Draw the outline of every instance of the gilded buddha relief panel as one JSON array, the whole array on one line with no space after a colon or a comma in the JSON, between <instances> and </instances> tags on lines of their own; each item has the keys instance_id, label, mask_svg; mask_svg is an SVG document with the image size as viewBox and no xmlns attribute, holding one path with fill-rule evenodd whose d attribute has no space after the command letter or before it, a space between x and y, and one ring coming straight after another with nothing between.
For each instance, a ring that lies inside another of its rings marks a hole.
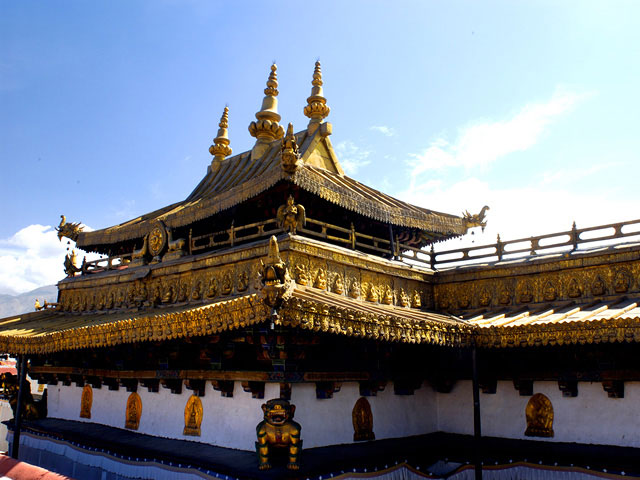
<instances>
[{"instance_id":1,"label":"gilded buddha relief panel","mask_svg":"<svg viewBox=\"0 0 640 480\"><path fill-rule=\"evenodd\" d=\"M129 395L126 406L125 421L125 428L134 430L138 430L141 417L142 409L142 402L140 397L137 392L133 392Z\"/></svg>"},{"instance_id":2,"label":"gilded buddha relief panel","mask_svg":"<svg viewBox=\"0 0 640 480\"><path fill-rule=\"evenodd\" d=\"M80 418L84 418L91 419L91 413L93 397L92 387L90 385L86 384L83 388L81 399Z\"/></svg>"},{"instance_id":3,"label":"gilded buddha relief panel","mask_svg":"<svg viewBox=\"0 0 640 480\"><path fill-rule=\"evenodd\" d=\"M510 269L509 276L435 284L435 308L444 311L454 311L515 305L521 305L567 301L584 301L594 298L621 295L640 291L640 262L629 262L618 265L607 265L585 268L574 268L557 271L544 271L525 275L521 274L523 267Z\"/></svg>"},{"instance_id":4,"label":"gilded buddha relief panel","mask_svg":"<svg viewBox=\"0 0 640 480\"><path fill-rule=\"evenodd\" d=\"M196 264L207 268L194 268L192 263L179 264L147 270L147 275L137 279L127 272L118 277L93 277L61 288L60 307L68 311L78 312L120 309L138 309L177 304L195 304L214 301L230 296L256 292L259 288L257 282L261 256L219 266L211 259L204 259ZM283 255L287 262L290 274L296 284L351 297L378 304L417 308L433 308L433 286L423 281L423 273L395 268L380 263L372 271L370 261L341 253L304 245L309 252L288 250ZM237 257L246 258L247 252L241 252ZM412 279L398 274L417 278Z\"/></svg>"},{"instance_id":5,"label":"gilded buddha relief panel","mask_svg":"<svg viewBox=\"0 0 640 480\"><path fill-rule=\"evenodd\" d=\"M529 400L526 406L525 413L527 426L525 432L525 436L542 437L554 437L553 427L554 413L552 404L548 397L540 393L535 393Z\"/></svg>"},{"instance_id":6,"label":"gilded buddha relief panel","mask_svg":"<svg viewBox=\"0 0 640 480\"><path fill-rule=\"evenodd\" d=\"M92 285L81 288L61 288L60 305L63 310L72 312L95 311L152 307L161 305L204 302L231 295L257 291L256 281L259 262L255 260L231 266L202 269L162 276L145 278L122 283L113 283L109 285Z\"/></svg>"},{"instance_id":7,"label":"gilded buddha relief panel","mask_svg":"<svg viewBox=\"0 0 640 480\"><path fill-rule=\"evenodd\" d=\"M183 435L196 436L201 436L201 426L203 418L203 408L201 399L196 395L191 395L187 401L184 412L185 425L183 431Z\"/></svg>"}]
</instances>

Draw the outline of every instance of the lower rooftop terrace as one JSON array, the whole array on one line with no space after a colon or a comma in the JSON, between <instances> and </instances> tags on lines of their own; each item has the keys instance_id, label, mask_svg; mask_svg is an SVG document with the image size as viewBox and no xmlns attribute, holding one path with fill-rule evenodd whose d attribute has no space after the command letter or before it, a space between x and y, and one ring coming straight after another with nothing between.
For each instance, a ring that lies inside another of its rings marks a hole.
<instances>
[{"instance_id":1,"label":"lower rooftop terrace","mask_svg":"<svg viewBox=\"0 0 640 480\"><path fill-rule=\"evenodd\" d=\"M429 249L416 247L420 232L409 238L407 234L394 234L391 227L386 238L365 234L357 231L353 223L348 228L307 217L304 227L297 229L297 234L350 249L413 265L420 265L433 270L447 270L452 268L483 265L525 260L532 260L590 253L596 249L628 247L640 243L640 219L577 229L575 222L570 230L504 241L498 235L496 243L448 250L436 250L432 242ZM232 224L226 229L203 235L193 236L190 232L186 242L185 255L198 255L206 252L227 250L234 247L265 239L283 232L276 217L262 221L239 225ZM94 260L82 262L81 275L100 273L111 270L119 270L128 267L136 253L107 256Z\"/></svg>"}]
</instances>

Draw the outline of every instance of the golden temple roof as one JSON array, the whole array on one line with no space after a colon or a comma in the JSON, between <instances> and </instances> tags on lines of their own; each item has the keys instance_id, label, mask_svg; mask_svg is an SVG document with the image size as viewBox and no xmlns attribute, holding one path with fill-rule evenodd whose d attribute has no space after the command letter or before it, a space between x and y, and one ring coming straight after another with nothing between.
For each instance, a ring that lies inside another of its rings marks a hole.
<instances>
[{"instance_id":1,"label":"golden temple roof","mask_svg":"<svg viewBox=\"0 0 640 480\"><path fill-rule=\"evenodd\" d=\"M147 234L155 221L161 220L170 228L182 227L230 208L258 195L281 181L287 181L327 201L369 218L394 225L454 236L465 234L467 227L464 219L458 216L433 211L404 202L367 186L349 177L344 174L328 137L332 126L325 123L312 133L305 130L294 135L300 148L301 165L291 174L282 169L281 140L270 142L261 158L252 158L252 150L220 161L220 168L210 169L187 199L115 226L90 232L80 232L77 242L78 247L90 250L92 246L108 244L141 237Z\"/></svg>"},{"instance_id":2,"label":"golden temple roof","mask_svg":"<svg viewBox=\"0 0 640 480\"><path fill-rule=\"evenodd\" d=\"M583 305L578 305L572 301L560 303L534 306L526 308L518 307L507 308L476 315L472 313L466 316L470 325L476 327L477 341L478 345L489 347L535 346L550 345L640 341L640 298L621 297L616 299L599 300Z\"/></svg>"},{"instance_id":3,"label":"golden temple roof","mask_svg":"<svg viewBox=\"0 0 640 480\"><path fill-rule=\"evenodd\" d=\"M640 299L620 298L578 306L567 302L544 306L495 310L465 318L397 306L372 303L313 288L297 285L290 299L282 305L275 323L281 326L337 335L382 341L460 347L469 345L474 341L481 347L498 348L595 343L640 342ZM167 340L186 337L209 335L259 324L270 319L271 311L255 293L197 306L185 305L150 309L142 311L87 313L79 314L48 309L0 320L0 350L11 353L41 354L72 349L104 347L127 343Z\"/></svg>"}]
</instances>

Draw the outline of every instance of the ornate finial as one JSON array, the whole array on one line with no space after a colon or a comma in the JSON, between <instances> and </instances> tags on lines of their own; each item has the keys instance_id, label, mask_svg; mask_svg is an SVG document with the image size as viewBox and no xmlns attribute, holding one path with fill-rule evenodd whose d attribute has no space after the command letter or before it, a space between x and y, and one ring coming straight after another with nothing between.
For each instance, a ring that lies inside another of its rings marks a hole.
<instances>
[{"instance_id":1,"label":"ornate finial","mask_svg":"<svg viewBox=\"0 0 640 480\"><path fill-rule=\"evenodd\" d=\"M281 118L277 111L277 104L278 86L276 70L278 69L275 63L271 67L271 72L267 84L267 88L264 89L265 96L263 100L261 110L255 114L257 121L252 122L249 126L249 131L252 136L257 138L258 143L267 143L282 138L284 134L284 128L278 124Z\"/></svg>"},{"instance_id":2,"label":"ornate finial","mask_svg":"<svg viewBox=\"0 0 640 480\"><path fill-rule=\"evenodd\" d=\"M277 309L283 300L288 298L293 290L294 284L291 278L286 265L280 256L277 240L275 236L270 237L266 262L261 261L261 268L259 272L259 277L261 284L260 292L264 303L272 308L272 315L277 316Z\"/></svg>"},{"instance_id":3,"label":"ornate finial","mask_svg":"<svg viewBox=\"0 0 640 480\"><path fill-rule=\"evenodd\" d=\"M486 213L489 209L489 206L484 206L478 214L471 214L467 211L463 212L462 220L467 230L471 228L480 226L483 232L487 224L486 217Z\"/></svg>"},{"instance_id":4,"label":"ornate finial","mask_svg":"<svg viewBox=\"0 0 640 480\"><path fill-rule=\"evenodd\" d=\"M282 139L281 158L281 165L284 171L290 174L294 173L298 166L301 164L299 151L295 136L293 132L293 124L289 122L286 136Z\"/></svg>"},{"instance_id":5,"label":"ornate finial","mask_svg":"<svg viewBox=\"0 0 640 480\"><path fill-rule=\"evenodd\" d=\"M311 96L307 100L307 104L303 111L305 116L309 117L311 119L308 126L309 134L316 130L318 126L330 113L330 109L326 104L326 99L323 95L321 66L319 60L315 64L314 74L313 75Z\"/></svg>"},{"instance_id":6,"label":"ornate finial","mask_svg":"<svg viewBox=\"0 0 640 480\"><path fill-rule=\"evenodd\" d=\"M63 237L66 237L73 241L77 241L79 233L83 231L84 227L79 223L67 223L65 215L61 215L61 220L59 226L55 228L60 242Z\"/></svg>"},{"instance_id":7,"label":"ornate finial","mask_svg":"<svg viewBox=\"0 0 640 480\"><path fill-rule=\"evenodd\" d=\"M209 151L214 157L212 162L220 162L224 160L226 156L232 155L232 149L229 147L230 141L228 137L228 116L229 108L225 107L220 121L217 136L214 140L214 144L210 146Z\"/></svg>"}]
</instances>

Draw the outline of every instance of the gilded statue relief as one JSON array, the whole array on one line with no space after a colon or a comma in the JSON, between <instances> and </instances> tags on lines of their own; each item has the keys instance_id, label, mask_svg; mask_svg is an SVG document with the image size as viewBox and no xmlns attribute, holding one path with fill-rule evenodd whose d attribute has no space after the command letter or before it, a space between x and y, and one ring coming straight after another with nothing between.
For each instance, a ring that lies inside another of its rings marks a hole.
<instances>
[{"instance_id":1,"label":"gilded statue relief","mask_svg":"<svg viewBox=\"0 0 640 480\"><path fill-rule=\"evenodd\" d=\"M619 270L615 276L614 281L614 289L616 293L626 293L629 289L631 282L631 277L629 273L625 270Z\"/></svg>"},{"instance_id":2,"label":"gilded statue relief","mask_svg":"<svg viewBox=\"0 0 640 480\"><path fill-rule=\"evenodd\" d=\"M297 229L301 229L306 223L306 217L305 208L299 204L295 204L295 198L290 194L286 204L279 207L277 211L277 225L284 230L293 234L297 234Z\"/></svg>"},{"instance_id":3,"label":"gilded statue relief","mask_svg":"<svg viewBox=\"0 0 640 480\"><path fill-rule=\"evenodd\" d=\"M188 400L184 410L185 426L183 431L183 435L197 436L201 436L201 425L203 418L203 408L201 400L198 396L192 395Z\"/></svg>"},{"instance_id":4,"label":"gilded statue relief","mask_svg":"<svg viewBox=\"0 0 640 480\"><path fill-rule=\"evenodd\" d=\"M295 406L283 399L272 399L262 405L264 420L257 425L256 430L257 435L256 448L258 456L258 469L263 470L271 468L271 455L273 448L279 448L285 450L288 455L287 469L298 470L300 466L299 459L302 446L300 423L293 421Z\"/></svg>"},{"instance_id":5,"label":"gilded statue relief","mask_svg":"<svg viewBox=\"0 0 640 480\"><path fill-rule=\"evenodd\" d=\"M141 416L142 408L142 404L141 399L137 392L132 392L127 401L126 411L125 428L134 430L138 430Z\"/></svg>"},{"instance_id":6,"label":"gilded statue relief","mask_svg":"<svg viewBox=\"0 0 640 480\"><path fill-rule=\"evenodd\" d=\"M546 437L554 437L553 426L553 421L554 417L553 408L550 400L544 394L537 393L532 396L527 404L525 413L526 417L527 427L525 433L526 436Z\"/></svg>"},{"instance_id":7,"label":"gilded statue relief","mask_svg":"<svg viewBox=\"0 0 640 480\"><path fill-rule=\"evenodd\" d=\"M92 397L92 387L89 385L85 385L83 389L81 399L81 403L80 418L84 418L91 419Z\"/></svg>"},{"instance_id":8,"label":"gilded statue relief","mask_svg":"<svg viewBox=\"0 0 640 480\"><path fill-rule=\"evenodd\" d=\"M373 431L373 420L371 408L368 401L365 397L361 397L356 402L352 411L352 419L354 431L354 441L362 441L373 440L375 439L375 435Z\"/></svg>"}]
</instances>

